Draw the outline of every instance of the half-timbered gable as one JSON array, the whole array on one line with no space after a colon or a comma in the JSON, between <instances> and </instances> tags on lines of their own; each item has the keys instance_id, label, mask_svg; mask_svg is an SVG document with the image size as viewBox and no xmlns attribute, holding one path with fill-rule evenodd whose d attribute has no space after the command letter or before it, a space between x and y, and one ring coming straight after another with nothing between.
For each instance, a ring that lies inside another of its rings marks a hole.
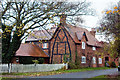
<instances>
[{"instance_id":1,"label":"half-timbered gable","mask_svg":"<svg viewBox=\"0 0 120 80\"><path fill-rule=\"evenodd\" d=\"M74 42L68 33L65 29L64 26L60 25L60 27L58 27L58 28L53 36L51 40L51 48L52 46L51 51L51 63L61 63L66 62L70 60L72 60L72 58L76 57L74 56L75 50L75 46Z\"/></svg>"}]
</instances>

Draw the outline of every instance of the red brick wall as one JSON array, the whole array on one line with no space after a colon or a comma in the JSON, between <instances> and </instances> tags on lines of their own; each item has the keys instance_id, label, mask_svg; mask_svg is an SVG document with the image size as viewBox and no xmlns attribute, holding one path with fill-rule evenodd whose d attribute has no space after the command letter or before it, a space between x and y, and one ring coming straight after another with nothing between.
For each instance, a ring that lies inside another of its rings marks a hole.
<instances>
[{"instance_id":1,"label":"red brick wall","mask_svg":"<svg viewBox=\"0 0 120 80\"><path fill-rule=\"evenodd\" d=\"M71 52L72 61L74 62L75 60L75 44L72 39L68 33L64 28L65 27L59 27L57 31L51 40L50 47L51 47L50 50L50 57L51 55L52 57L52 53L53 45L55 40L55 36L56 37L59 30L61 29L61 30L58 35L59 35L59 36L61 40L64 36L64 32L62 30L63 28L65 32L67 37L68 37L68 40L70 46ZM61 56L62 58L62 63L64 59L63 60L64 56L65 55L53 55L53 63L61 63ZM65 45L64 47L65 43L60 43L58 46L58 53L60 53L64 54L65 50ZM68 44L66 44L66 53L70 53ZM57 54L57 49L56 51L57 47L57 44L55 44L54 49L54 54ZM60 42L60 41L57 37L56 42ZM64 38L63 42L66 41L67 41L67 38ZM50 64L51 62L51 57L50 58ZM67 54L66 56L68 56Z\"/></svg>"},{"instance_id":2,"label":"red brick wall","mask_svg":"<svg viewBox=\"0 0 120 80\"><path fill-rule=\"evenodd\" d=\"M82 44L76 44L77 50L77 55L80 61L79 61L82 67L95 67L102 66L100 67L104 66L104 63L100 65L98 63L99 60L97 59L99 58L96 54L97 47L95 51L93 49L92 51L92 46L87 45L85 36L84 35L81 41L81 43L84 42L86 43L85 48L86 49L82 49ZM81 63L81 57L84 56L86 57L86 63ZM93 64L93 57L95 57L96 61L97 62Z\"/></svg>"}]
</instances>

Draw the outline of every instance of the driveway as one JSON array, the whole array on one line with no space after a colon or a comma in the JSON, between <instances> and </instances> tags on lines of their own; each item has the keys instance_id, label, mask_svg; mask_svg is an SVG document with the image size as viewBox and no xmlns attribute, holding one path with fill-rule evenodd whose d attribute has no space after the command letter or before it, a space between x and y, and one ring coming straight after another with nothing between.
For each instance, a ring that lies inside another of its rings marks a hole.
<instances>
[{"instance_id":1,"label":"driveway","mask_svg":"<svg viewBox=\"0 0 120 80\"><path fill-rule=\"evenodd\" d=\"M115 68L113 69L101 70L87 71L83 72L69 73L60 74L54 75L45 76L31 77L32 78L91 78L96 76L105 75L110 75L118 73L118 72L117 68Z\"/></svg>"}]
</instances>

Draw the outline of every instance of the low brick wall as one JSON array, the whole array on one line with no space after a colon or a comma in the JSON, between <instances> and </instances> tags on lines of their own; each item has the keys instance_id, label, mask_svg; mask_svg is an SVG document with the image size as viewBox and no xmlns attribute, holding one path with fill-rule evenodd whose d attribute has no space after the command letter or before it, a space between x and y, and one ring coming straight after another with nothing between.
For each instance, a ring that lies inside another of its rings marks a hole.
<instances>
[{"instance_id":1,"label":"low brick wall","mask_svg":"<svg viewBox=\"0 0 120 80\"><path fill-rule=\"evenodd\" d=\"M52 71L60 69L65 67L67 69L68 64L35 64L37 65L33 64L29 64L25 65L21 64L11 64L9 68L8 65L9 64L0 64L0 73L9 72L39 72Z\"/></svg>"}]
</instances>

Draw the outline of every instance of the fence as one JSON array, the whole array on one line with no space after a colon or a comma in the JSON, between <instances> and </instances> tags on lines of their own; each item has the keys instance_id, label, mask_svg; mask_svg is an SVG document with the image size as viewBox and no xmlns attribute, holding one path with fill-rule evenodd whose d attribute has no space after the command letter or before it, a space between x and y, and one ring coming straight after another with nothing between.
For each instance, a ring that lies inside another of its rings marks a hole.
<instances>
[{"instance_id":1,"label":"fence","mask_svg":"<svg viewBox=\"0 0 120 80\"><path fill-rule=\"evenodd\" d=\"M0 73L9 72L39 72L52 71L57 70L62 68L66 68L67 69L68 64L63 64L65 63L61 64L35 64L37 65L33 64L29 64L25 65L21 64L10 64L8 67L8 64L0 64Z\"/></svg>"}]
</instances>

